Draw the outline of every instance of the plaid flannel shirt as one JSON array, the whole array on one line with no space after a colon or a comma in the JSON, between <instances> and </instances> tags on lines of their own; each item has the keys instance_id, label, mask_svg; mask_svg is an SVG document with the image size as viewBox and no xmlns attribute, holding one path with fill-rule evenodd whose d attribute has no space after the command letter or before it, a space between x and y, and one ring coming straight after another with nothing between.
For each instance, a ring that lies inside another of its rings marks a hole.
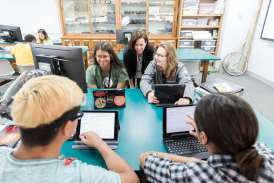
<instances>
[{"instance_id":1,"label":"plaid flannel shirt","mask_svg":"<svg viewBox=\"0 0 274 183\"><path fill-rule=\"evenodd\" d=\"M210 182L233 183L247 183L252 182L240 174L234 159L233 159L231 155L224 155L216 154L210 156L207 161L196 162L188 163L176 163L169 160L165 158L161 158L151 155L145 160L144 168L144 172L147 178L147 182L161 182L165 183L182 182L206 183ZM256 182L274 182L274 153L262 143L255 144L255 146L259 153L263 158L263 164L258 178Z\"/></svg>"}]
</instances>

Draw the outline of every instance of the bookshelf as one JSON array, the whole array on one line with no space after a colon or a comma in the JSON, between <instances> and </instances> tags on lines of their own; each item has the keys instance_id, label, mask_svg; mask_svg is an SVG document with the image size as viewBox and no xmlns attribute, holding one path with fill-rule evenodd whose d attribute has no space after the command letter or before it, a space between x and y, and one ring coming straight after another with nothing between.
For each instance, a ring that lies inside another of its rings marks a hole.
<instances>
[{"instance_id":1,"label":"bookshelf","mask_svg":"<svg viewBox=\"0 0 274 183\"><path fill-rule=\"evenodd\" d=\"M217 55L219 49L221 29L222 29L223 7L220 8L217 0L181 0L179 9L178 22L177 43L177 47L185 48L189 48L200 47L206 51L212 54ZM193 36L193 31L196 35L200 33L200 31L207 31L209 36L203 39L196 40ZM199 44L195 44L199 41Z\"/></svg>"},{"instance_id":2,"label":"bookshelf","mask_svg":"<svg viewBox=\"0 0 274 183\"><path fill-rule=\"evenodd\" d=\"M143 29L145 30L152 44L158 44L163 41L171 42L176 47L177 39L177 28L178 8L181 0L57 0L63 37L61 39L63 45L69 45L74 46L81 45L89 47L89 55L92 55L92 51L96 43L103 40L110 42L117 53L125 46L116 43L116 31L122 28L130 30Z\"/></svg>"}]
</instances>

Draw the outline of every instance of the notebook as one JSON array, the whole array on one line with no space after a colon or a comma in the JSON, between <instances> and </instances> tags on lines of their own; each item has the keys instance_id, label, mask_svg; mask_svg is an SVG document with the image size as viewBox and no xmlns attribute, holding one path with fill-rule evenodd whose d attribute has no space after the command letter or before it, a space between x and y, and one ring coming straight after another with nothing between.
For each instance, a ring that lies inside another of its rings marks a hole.
<instances>
[{"instance_id":1,"label":"notebook","mask_svg":"<svg viewBox=\"0 0 274 183\"><path fill-rule=\"evenodd\" d=\"M81 111L83 112L83 116L79 122L78 123L76 133L74 137L75 142L72 147L72 148L79 149L89 149L91 148L87 146L82 142L80 140L79 135L85 132L92 131L99 135L112 149L116 149L118 146L119 124L118 115L118 111Z\"/></svg>"},{"instance_id":2,"label":"notebook","mask_svg":"<svg viewBox=\"0 0 274 183\"><path fill-rule=\"evenodd\" d=\"M195 157L201 159L208 159L208 154L207 149L194 137L188 132L194 129L192 126L186 123L187 115L194 117L195 105L186 105L184 106L179 106L167 107L163 109L163 140L168 152L179 155Z\"/></svg>"},{"instance_id":3,"label":"notebook","mask_svg":"<svg viewBox=\"0 0 274 183\"><path fill-rule=\"evenodd\" d=\"M223 93L236 94L241 95L243 93L244 89L243 87L233 83L226 81L222 79L217 78L217 79L212 80L202 83L200 87L206 90L211 93Z\"/></svg>"},{"instance_id":4,"label":"notebook","mask_svg":"<svg viewBox=\"0 0 274 183\"><path fill-rule=\"evenodd\" d=\"M160 106L172 106L178 99L183 97L184 95L185 85L183 84L155 84L155 95L159 101L159 103L155 105Z\"/></svg>"},{"instance_id":5,"label":"notebook","mask_svg":"<svg viewBox=\"0 0 274 183\"><path fill-rule=\"evenodd\" d=\"M97 109L114 108L121 107L125 107L126 103L125 93L125 89L98 89L100 90L95 90L93 91L94 103L94 108Z\"/></svg>"}]
</instances>

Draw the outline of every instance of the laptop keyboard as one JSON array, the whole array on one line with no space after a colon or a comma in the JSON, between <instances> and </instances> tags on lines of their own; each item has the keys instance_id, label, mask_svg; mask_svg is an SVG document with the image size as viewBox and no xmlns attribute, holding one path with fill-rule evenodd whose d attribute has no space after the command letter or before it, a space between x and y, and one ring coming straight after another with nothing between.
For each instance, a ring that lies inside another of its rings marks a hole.
<instances>
[{"instance_id":1,"label":"laptop keyboard","mask_svg":"<svg viewBox=\"0 0 274 183\"><path fill-rule=\"evenodd\" d=\"M184 137L184 139L177 139L165 140L166 145L168 150L168 152L180 155L188 154L197 153L207 152L207 149L201 144L200 143L195 137Z\"/></svg>"}]
</instances>

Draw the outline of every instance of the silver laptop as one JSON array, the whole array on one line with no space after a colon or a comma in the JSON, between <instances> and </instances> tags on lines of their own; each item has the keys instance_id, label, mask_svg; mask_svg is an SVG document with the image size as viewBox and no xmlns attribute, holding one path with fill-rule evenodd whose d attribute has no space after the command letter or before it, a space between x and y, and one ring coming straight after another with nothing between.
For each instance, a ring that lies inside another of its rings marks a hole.
<instances>
[{"instance_id":1,"label":"silver laptop","mask_svg":"<svg viewBox=\"0 0 274 183\"><path fill-rule=\"evenodd\" d=\"M99 135L109 146L112 149L117 149L118 145L119 126L118 115L118 111L82 111L83 115L81 119L78 123L77 129L74 138L75 142L72 147L72 148L77 149L89 149L91 148L87 146L82 142L80 141L79 136L81 134L85 132L92 131Z\"/></svg>"},{"instance_id":2,"label":"silver laptop","mask_svg":"<svg viewBox=\"0 0 274 183\"><path fill-rule=\"evenodd\" d=\"M186 123L186 120L188 115L193 117L196 106L192 105L187 105L185 106L177 106L167 107L163 109L163 140L168 152L179 155L196 157L200 159L208 159L208 154L207 149L194 137L189 133L190 130L194 130L192 126Z\"/></svg>"}]
</instances>

